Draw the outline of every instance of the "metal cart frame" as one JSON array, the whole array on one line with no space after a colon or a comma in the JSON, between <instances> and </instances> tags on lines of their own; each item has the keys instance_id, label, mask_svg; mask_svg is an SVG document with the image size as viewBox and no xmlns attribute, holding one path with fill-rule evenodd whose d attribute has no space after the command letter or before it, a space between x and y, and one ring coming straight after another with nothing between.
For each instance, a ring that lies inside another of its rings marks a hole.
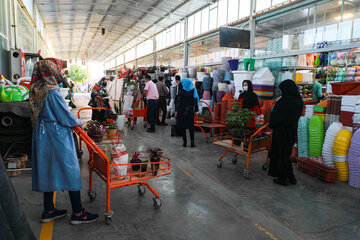
<instances>
[{"instance_id":1,"label":"metal cart frame","mask_svg":"<svg viewBox=\"0 0 360 240\"><path fill-rule=\"evenodd\" d=\"M153 199L153 205L156 210L162 206L162 199L160 196L145 180L159 177L171 174L171 160L165 156L161 156L160 162L135 163L121 164L112 164L106 155L80 127L76 126L73 129L78 136L85 142L89 152L89 184L88 195L91 201L95 200L97 195L93 190L93 171L106 183L106 210L104 214L106 223L109 224L112 219L113 212L110 207L110 190L118 188L133 185L138 185L138 193L140 196L144 196L147 187L155 196ZM112 174L111 169L117 166L126 166L128 171L126 175L116 176ZM137 171L133 171L133 165L147 165L145 172ZM139 153L147 153L143 151L136 151ZM150 157L141 157L145 159ZM150 170L146 170L150 167L151 166ZM156 164L158 168L156 170Z\"/></svg>"},{"instance_id":2,"label":"metal cart frame","mask_svg":"<svg viewBox=\"0 0 360 240\"><path fill-rule=\"evenodd\" d=\"M258 142L254 141L256 136L259 136L263 130L264 130L268 127L269 123L266 123L254 133L250 136L248 149L243 146L234 145L233 142L234 138L230 136L222 137L215 138L214 144L220 146L226 147L227 149L216 162L218 168L221 168L224 160L223 159L226 155L226 154L230 152L234 152L235 154L232 159L234 165L238 160L238 156L241 155L247 157L246 169L244 169L244 176L246 179L250 179L250 172L249 167L251 154L261 151L267 151L267 156L266 163L263 167L269 162L269 154L271 145L272 137L272 133L261 141ZM245 139L241 139L242 141Z\"/></svg>"}]
</instances>

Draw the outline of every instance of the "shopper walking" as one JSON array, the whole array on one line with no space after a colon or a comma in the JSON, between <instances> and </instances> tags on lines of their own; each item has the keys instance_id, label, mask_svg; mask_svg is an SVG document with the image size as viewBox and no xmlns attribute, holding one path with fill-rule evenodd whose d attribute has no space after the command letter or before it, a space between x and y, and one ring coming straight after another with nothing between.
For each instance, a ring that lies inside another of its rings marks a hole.
<instances>
[{"instance_id":1,"label":"shopper walking","mask_svg":"<svg viewBox=\"0 0 360 240\"><path fill-rule=\"evenodd\" d=\"M290 80L285 80L279 85L282 95L276 103L272 112L269 126L273 129L272 142L270 152L270 156L269 175L275 177L274 182L275 183L286 186L289 182L293 184L297 183L296 179L293 173L292 164L290 158L292 148L296 140L297 128L297 124L303 110L303 102L296 85L294 81Z\"/></svg>"},{"instance_id":2,"label":"shopper walking","mask_svg":"<svg viewBox=\"0 0 360 240\"><path fill-rule=\"evenodd\" d=\"M107 80L104 76L97 84L95 84L91 92L91 100L90 100L88 105L91 107L96 108L94 107L99 107L110 108L108 97L108 93L106 89L107 84ZM99 123L103 123L106 119L106 110L94 110L93 108L92 112L92 118L90 119L98 121Z\"/></svg>"},{"instance_id":3,"label":"shopper walking","mask_svg":"<svg viewBox=\"0 0 360 240\"><path fill-rule=\"evenodd\" d=\"M192 81L187 78L181 79L182 88L179 93L177 97L176 111L175 116L176 114L176 125L178 129L180 129L183 140L183 145L185 148L187 144L186 129L189 129L191 143L191 147L195 147L194 136L194 114L198 111L198 107L199 97L196 89L194 89Z\"/></svg>"},{"instance_id":4,"label":"shopper walking","mask_svg":"<svg viewBox=\"0 0 360 240\"><path fill-rule=\"evenodd\" d=\"M146 74L145 79L146 85L144 89L144 95L146 96L147 100L147 110L148 122L149 122L151 126L147 131L148 132L155 132L155 117L156 111L158 104L159 94L156 85L152 80L151 82L151 76Z\"/></svg>"},{"instance_id":5,"label":"shopper walking","mask_svg":"<svg viewBox=\"0 0 360 240\"><path fill-rule=\"evenodd\" d=\"M42 222L46 222L66 216L67 210L59 210L54 207L53 200L53 192L65 190L69 192L73 213L71 217L71 223L76 224L93 222L98 219L98 215L86 212L81 203L80 190L82 188L80 170L71 129L73 126L81 126L81 121L77 119L69 112L65 103L61 97L58 90L58 84L63 81L59 66L48 60L41 60L35 64L32 76L29 101L32 114L32 125L34 129L32 137L32 187L33 191L44 192L44 210L41 219Z\"/></svg>"},{"instance_id":6,"label":"shopper walking","mask_svg":"<svg viewBox=\"0 0 360 240\"><path fill-rule=\"evenodd\" d=\"M167 125L165 121L166 119L167 114L167 110L166 97L169 92L169 90L165 84L164 81L164 77L160 75L159 80L156 84L159 96L158 105L156 113L156 117L157 125L161 125L165 126ZM162 119L160 122L159 115L161 109L162 115Z\"/></svg>"}]
</instances>

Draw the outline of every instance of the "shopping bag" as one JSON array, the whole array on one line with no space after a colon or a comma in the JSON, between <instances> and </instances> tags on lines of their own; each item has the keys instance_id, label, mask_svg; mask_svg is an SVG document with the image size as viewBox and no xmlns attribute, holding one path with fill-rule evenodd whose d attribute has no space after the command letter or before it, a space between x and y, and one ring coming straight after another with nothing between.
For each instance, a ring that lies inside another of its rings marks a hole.
<instances>
[{"instance_id":1,"label":"shopping bag","mask_svg":"<svg viewBox=\"0 0 360 240\"><path fill-rule=\"evenodd\" d=\"M112 147L110 150L112 162L112 164L128 164L128 161L129 157L125 147L123 144L119 144L119 145ZM115 166L114 168L114 172L116 176L123 176L127 174L127 169L128 165L121 165L119 166ZM119 179L124 179L125 177L121 178Z\"/></svg>"},{"instance_id":2,"label":"shopping bag","mask_svg":"<svg viewBox=\"0 0 360 240\"><path fill-rule=\"evenodd\" d=\"M124 99L123 110L125 113L132 110L133 100L133 98L135 97L131 96L126 95L125 97L124 95Z\"/></svg>"}]
</instances>

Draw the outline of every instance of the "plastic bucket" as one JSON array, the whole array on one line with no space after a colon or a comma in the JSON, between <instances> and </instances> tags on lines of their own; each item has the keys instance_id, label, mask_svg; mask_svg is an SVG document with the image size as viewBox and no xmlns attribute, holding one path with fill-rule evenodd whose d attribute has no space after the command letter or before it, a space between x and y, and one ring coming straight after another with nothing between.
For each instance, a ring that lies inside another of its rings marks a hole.
<instances>
[{"instance_id":1,"label":"plastic bucket","mask_svg":"<svg viewBox=\"0 0 360 240\"><path fill-rule=\"evenodd\" d=\"M238 59L235 59L227 61L229 62L230 70L234 71L238 70L239 59L238 61Z\"/></svg>"}]
</instances>

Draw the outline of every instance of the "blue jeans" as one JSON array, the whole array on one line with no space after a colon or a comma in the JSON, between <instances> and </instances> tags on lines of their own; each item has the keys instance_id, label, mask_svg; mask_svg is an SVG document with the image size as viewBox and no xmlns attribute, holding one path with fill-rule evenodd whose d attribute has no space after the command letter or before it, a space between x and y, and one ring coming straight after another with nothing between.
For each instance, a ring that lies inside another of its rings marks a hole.
<instances>
[{"instance_id":1,"label":"blue jeans","mask_svg":"<svg viewBox=\"0 0 360 240\"><path fill-rule=\"evenodd\" d=\"M157 108L158 102L158 100L152 99L148 99L147 102L147 111L148 121L150 125L152 130L155 130L155 116Z\"/></svg>"}]
</instances>

